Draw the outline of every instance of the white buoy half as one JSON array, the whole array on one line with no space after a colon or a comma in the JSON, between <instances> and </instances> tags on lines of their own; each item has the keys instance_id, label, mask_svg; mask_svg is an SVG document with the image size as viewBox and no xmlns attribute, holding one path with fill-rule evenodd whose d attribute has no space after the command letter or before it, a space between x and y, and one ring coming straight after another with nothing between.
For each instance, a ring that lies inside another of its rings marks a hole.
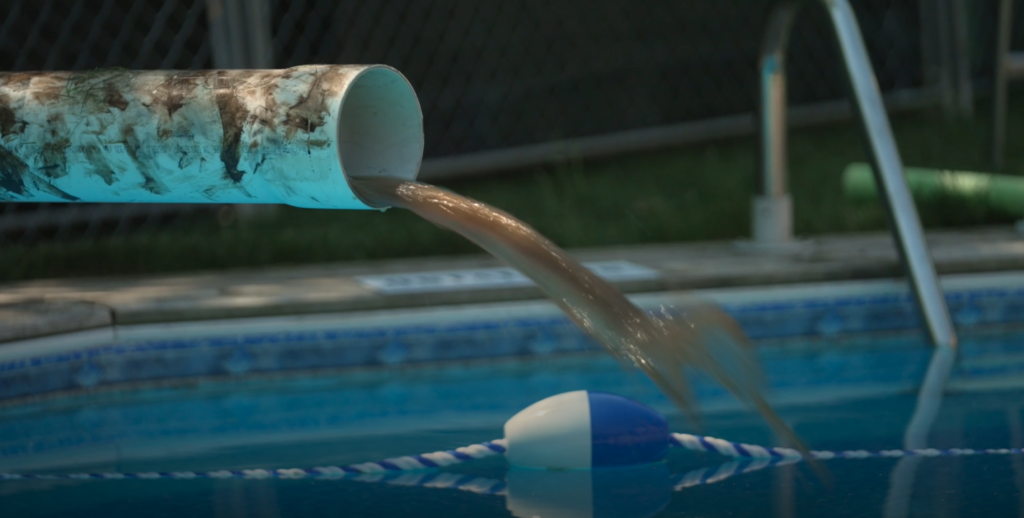
<instances>
[{"instance_id":1,"label":"white buoy half","mask_svg":"<svg viewBox=\"0 0 1024 518\"><path fill-rule=\"evenodd\" d=\"M560 469L582 469L591 467L591 452L590 408L587 391L581 390L548 397L531 405L518 413L506 422L503 432L508 443L506 456L510 464L518 467Z\"/></svg>"}]
</instances>

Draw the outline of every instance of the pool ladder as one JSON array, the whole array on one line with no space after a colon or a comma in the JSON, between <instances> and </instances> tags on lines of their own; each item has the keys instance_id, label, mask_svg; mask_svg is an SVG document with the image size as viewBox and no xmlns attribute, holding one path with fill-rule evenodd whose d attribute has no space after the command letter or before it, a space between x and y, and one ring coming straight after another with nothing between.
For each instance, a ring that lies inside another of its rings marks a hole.
<instances>
[{"instance_id":1,"label":"pool ladder","mask_svg":"<svg viewBox=\"0 0 1024 518\"><path fill-rule=\"evenodd\" d=\"M867 138L876 182L884 195L898 251L910 275L913 290L922 311L933 344L945 348L956 348L957 338L924 238L921 224L903 173L903 166L855 16L847 0L808 0L821 4L827 11L843 57L856 107ZM784 248L793 243L791 199L787 191L786 102L785 54L794 19L804 0L783 0L771 12L762 48L760 61L761 115L759 122L761 157L758 192L753 202L753 245L766 248Z\"/></svg>"}]
</instances>

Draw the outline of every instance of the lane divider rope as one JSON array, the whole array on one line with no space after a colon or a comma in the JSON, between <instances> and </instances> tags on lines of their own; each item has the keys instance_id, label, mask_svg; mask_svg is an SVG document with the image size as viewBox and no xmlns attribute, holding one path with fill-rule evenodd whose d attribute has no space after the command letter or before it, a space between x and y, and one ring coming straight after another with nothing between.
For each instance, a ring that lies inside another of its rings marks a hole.
<instances>
[{"instance_id":1,"label":"lane divider rope","mask_svg":"<svg viewBox=\"0 0 1024 518\"><path fill-rule=\"evenodd\" d=\"M794 449L777 447L766 447L733 442L717 438L678 433L672 433L669 439L673 445L696 451L707 451L731 457L756 459L761 458L788 458L803 459L802 453ZM927 449L856 450L836 451L809 451L812 458L821 460L879 458L898 458L910 456L935 457L940 456L1005 455L1024 454L1021 448L977 449L962 448L942 449L925 448Z\"/></svg>"},{"instance_id":2,"label":"lane divider rope","mask_svg":"<svg viewBox=\"0 0 1024 518\"><path fill-rule=\"evenodd\" d=\"M214 479L240 478L245 479L263 479L272 478L289 479L313 477L318 478L339 478L350 476L399 472L421 471L430 469L441 468L471 460L480 459L504 453L508 447L504 438L445 451L440 451L418 455L397 457L375 462L368 462L343 466L333 466L305 468L224 470L195 472L191 471L123 473L112 472L57 474L28 474L0 473L0 480L108 479L193 479L197 478Z\"/></svg>"},{"instance_id":3,"label":"lane divider rope","mask_svg":"<svg viewBox=\"0 0 1024 518\"><path fill-rule=\"evenodd\" d=\"M504 438L449 450L348 465L306 468L157 472L117 473L111 472L56 474L34 474L0 473L0 480L58 480L65 479L88 480L147 479L255 479L346 478L360 481L460 489L483 494L505 494L504 482L447 473L422 473L403 478L396 474L436 469L505 453L508 445ZM670 436L670 445L690 450L716 453L740 460L726 463L713 470L709 468L691 471L678 480L674 485L677 489L723 480L734 475L751 472L767 467L800 462L804 458L795 448L767 447L733 442L718 438L673 432ZM1024 453L1021 448L981 449L928 449L915 449L823 451L811 451L809 455L818 460L882 458L988 455L1014 455Z\"/></svg>"}]
</instances>

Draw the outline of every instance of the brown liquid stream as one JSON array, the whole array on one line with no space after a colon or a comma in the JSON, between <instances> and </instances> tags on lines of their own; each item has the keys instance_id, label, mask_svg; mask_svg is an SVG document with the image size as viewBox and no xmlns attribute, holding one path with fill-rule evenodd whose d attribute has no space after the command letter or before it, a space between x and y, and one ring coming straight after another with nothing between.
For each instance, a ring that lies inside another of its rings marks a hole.
<instances>
[{"instance_id":1,"label":"brown liquid stream","mask_svg":"<svg viewBox=\"0 0 1024 518\"><path fill-rule=\"evenodd\" d=\"M395 206L410 210L434 224L461 234L528 277L578 325L616 357L641 369L683 411L696 421L693 397L683 371L684 365L706 371L740 400L756 408L781 439L809 456L793 432L772 410L759 392L760 373L752 359L747 338L734 321L714 304L688 303L681 313L665 311L657 318L652 317L629 301L621 292L583 266L554 244L527 225L508 214L485 204L424 183L386 178L354 178L349 180L354 191L373 206Z\"/></svg>"}]
</instances>

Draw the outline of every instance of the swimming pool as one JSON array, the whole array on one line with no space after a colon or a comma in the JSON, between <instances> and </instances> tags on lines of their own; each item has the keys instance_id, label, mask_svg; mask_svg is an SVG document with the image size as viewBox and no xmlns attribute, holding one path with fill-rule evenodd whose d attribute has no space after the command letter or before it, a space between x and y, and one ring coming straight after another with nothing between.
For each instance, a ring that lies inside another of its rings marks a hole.
<instances>
[{"instance_id":1,"label":"swimming pool","mask_svg":"<svg viewBox=\"0 0 1024 518\"><path fill-rule=\"evenodd\" d=\"M554 394L583 388L626 395L667 413L673 431L694 430L641 374L623 368L583 337L546 303L525 302L501 305L122 328L1 346L0 356L0 471L21 473L214 471L342 465L451 448L502 437L502 423L523 407ZM729 458L675 450L665 465L591 472L510 470L500 455L434 472L336 479L258 480L0 480L0 503L7 516L306 516L317 514L368 516L753 516L944 516L1019 513L1024 485L1024 456L838 460L827 462L833 483L828 489L808 470L795 466L772 466L726 477L751 466L723 465ZM895 280L704 292L699 295L720 302L756 340L774 404L812 449L898 449L931 355L904 284ZM928 445L937 448L1024 447L1024 330L1024 277L1020 273L946 278L947 299L962 333L962 347ZM710 382L697 378L696 389L704 414L702 433L753 444L774 444L770 431ZM680 296L669 293L636 297L645 308L671 303Z\"/></svg>"}]
</instances>

